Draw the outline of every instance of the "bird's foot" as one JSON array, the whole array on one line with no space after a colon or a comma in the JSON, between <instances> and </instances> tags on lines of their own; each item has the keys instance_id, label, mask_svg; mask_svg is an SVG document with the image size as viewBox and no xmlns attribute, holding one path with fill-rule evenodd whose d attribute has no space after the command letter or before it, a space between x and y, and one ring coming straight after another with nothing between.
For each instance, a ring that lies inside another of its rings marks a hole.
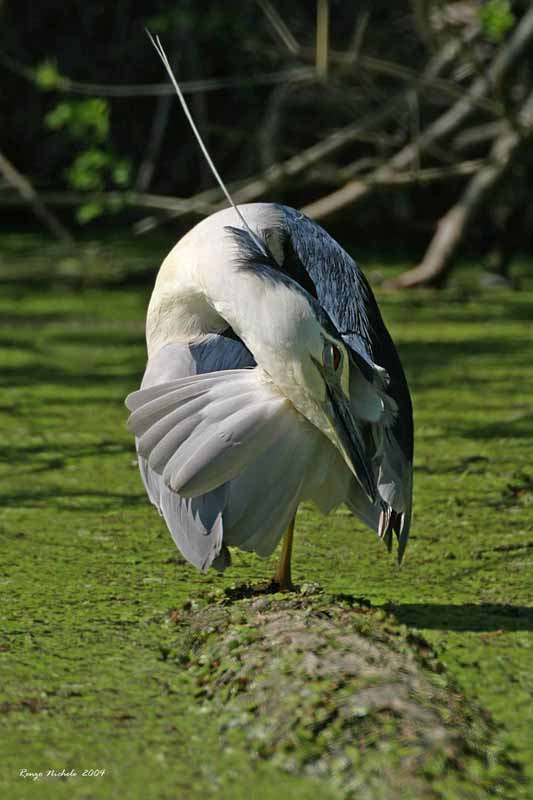
<instances>
[{"instance_id":1,"label":"bird's foot","mask_svg":"<svg viewBox=\"0 0 533 800\"><path fill-rule=\"evenodd\" d=\"M268 588L270 592L275 593L285 593L298 592L300 591L300 587L292 583L290 576L288 577L275 575L271 580Z\"/></svg>"},{"instance_id":2,"label":"bird's foot","mask_svg":"<svg viewBox=\"0 0 533 800\"><path fill-rule=\"evenodd\" d=\"M295 520L294 516L283 539L282 546L281 555L277 571L271 582L271 591L282 592L294 592L299 590L293 585L291 577L291 558Z\"/></svg>"}]
</instances>

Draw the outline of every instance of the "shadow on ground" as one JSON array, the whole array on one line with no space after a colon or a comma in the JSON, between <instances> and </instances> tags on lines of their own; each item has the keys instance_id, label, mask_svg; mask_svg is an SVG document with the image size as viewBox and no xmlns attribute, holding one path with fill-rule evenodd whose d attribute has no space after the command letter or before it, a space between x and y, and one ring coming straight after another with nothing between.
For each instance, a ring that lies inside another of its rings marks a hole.
<instances>
[{"instance_id":1,"label":"shadow on ground","mask_svg":"<svg viewBox=\"0 0 533 800\"><path fill-rule=\"evenodd\" d=\"M489 603L477 605L472 603L458 604L441 604L421 603L419 604L403 604L387 607L388 611L393 614L397 621L408 626L419 628L460 631L484 632L499 631L533 631L533 607Z\"/></svg>"}]
</instances>

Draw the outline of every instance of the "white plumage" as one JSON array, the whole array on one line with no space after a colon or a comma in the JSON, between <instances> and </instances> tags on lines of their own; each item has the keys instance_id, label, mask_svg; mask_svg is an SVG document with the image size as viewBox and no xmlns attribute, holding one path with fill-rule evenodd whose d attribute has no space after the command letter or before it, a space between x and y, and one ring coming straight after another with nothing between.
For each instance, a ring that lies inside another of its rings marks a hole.
<instances>
[{"instance_id":1,"label":"white plumage","mask_svg":"<svg viewBox=\"0 0 533 800\"><path fill-rule=\"evenodd\" d=\"M343 501L390 544L393 530L399 535L401 556L409 527L411 496L412 430L410 398L401 367L368 285L352 259L321 228L293 210L273 204L254 204L240 207L253 236L233 208L204 219L182 239L162 264L149 306L147 321L148 364L141 388L126 401L132 413L128 424L136 437L141 473L151 501L162 513L176 543L186 559L203 571L212 565L223 569L230 563L228 545L267 555L274 550L303 499L312 499L326 512ZM380 349L389 363L379 362Z\"/></svg>"}]
</instances>

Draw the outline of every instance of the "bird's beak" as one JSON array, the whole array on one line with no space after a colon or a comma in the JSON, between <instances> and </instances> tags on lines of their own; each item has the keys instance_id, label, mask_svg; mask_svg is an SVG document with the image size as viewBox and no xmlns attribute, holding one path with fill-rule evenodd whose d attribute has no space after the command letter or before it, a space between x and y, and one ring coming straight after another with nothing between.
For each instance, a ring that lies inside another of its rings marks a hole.
<instances>
[{"instance_id":1,"label":"bird's beak","mask_svg":"<svg viewBox=\"0 0 533 800\"><path fill-rule=\"evenodd\" d=\"M370 459L365 447L364 442L353 415L349 400L344 393L340 383L326 381L327 398L323 407L324 411L332 426L338 448L347 464L371 502L375 503L377 496L377 489Z\"/></svg>"}]
</instances>

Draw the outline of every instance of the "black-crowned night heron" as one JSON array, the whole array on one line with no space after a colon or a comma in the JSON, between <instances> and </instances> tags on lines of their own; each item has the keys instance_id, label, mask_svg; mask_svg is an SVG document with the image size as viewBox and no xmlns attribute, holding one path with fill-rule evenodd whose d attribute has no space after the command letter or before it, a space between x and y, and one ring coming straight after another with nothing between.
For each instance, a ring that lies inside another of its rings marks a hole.
<instances>
[{"instance_id":1,"label":"black-crowned night heron","mask_svg":"<svg viewBox=\"0 0 533 800\"><path fill-rule=\"evenodd\" d=\"M150 302L147 319L148 362L141 389L128 397L129 427L135 434L141 474L151 502L159 509L183 557L202 570L229 566L231 546L268 556L288 531L276 580L282 588L290 588L290 557L295 514L302 500L313 500L324 513L343 502L391 546L393 531L398 535L400 560L406 546L410 522L413 433L410 396L398 356L367 282L353 260L323 229L297 211L280 205L258 203L239 207L254 237L232 207L200 221L176 246L162 264Z\"/></svg>"},{"instance_id":2,"label":"black-crowned night heron","mask_svg":"<svg viewBox=\"0 0 533 800\"><path fill-rule=\"evenodd\" d=\"M175 542L184 557L201 570L226 568L230 563L229 546L270 556L286 532L279 568L274 580L282 589L291 589L290 563L295 515L300 502L311 499L325 513L343 502L391 547L394 532L398 539L398 556L401 561L407 541L411 514L413 435L411 399L401 365L368 283L351 257L319 226L292 208L270 203L257 203L221 210L199 223L176 245L161 266L149 306L147 320L148 362L140 390L128 396L129 428L135 434L140 470L149 498L163 516ZM189 116L188 110L159 41L155 44Z\"/></svg>"}]
</instances>

